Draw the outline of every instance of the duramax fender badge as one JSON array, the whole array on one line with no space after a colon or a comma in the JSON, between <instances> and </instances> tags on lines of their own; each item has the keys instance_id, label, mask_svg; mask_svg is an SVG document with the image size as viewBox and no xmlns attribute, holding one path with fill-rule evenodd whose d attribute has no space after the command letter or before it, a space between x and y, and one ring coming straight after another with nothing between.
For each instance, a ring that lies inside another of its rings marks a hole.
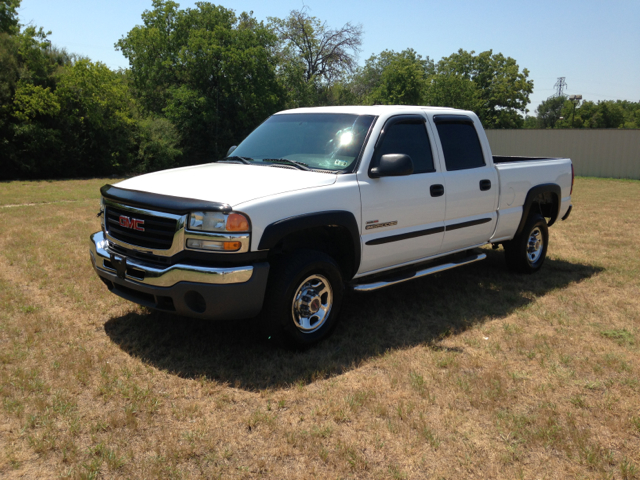
<instances>
[{"instance_id":1,"label":"duramax fender badge","mask_svg":"<svg viewBox=\"0 0 640 480\"><path fill-rule=\"evenodd\" d=\"M379 223L371 224L368 225L364 228L367 230L392 226L397 225L398 221L392 221L390 222Z\"/></svg>"}]
</instances>

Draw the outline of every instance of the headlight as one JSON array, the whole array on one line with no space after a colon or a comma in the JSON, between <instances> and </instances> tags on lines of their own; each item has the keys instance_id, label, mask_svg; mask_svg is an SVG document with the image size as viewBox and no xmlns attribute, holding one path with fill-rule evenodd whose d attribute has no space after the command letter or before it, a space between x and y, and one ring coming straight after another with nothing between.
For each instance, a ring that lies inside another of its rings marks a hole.
<instances>
[{"instance_id":1,"label":"headlight","mask_svg":"<svg viewBox=\"0 0 640 480\"><path fill-rule=\"evenodd\" d=\"M239 213L232 213L226 214L218 212L191 212L188 221L186 244L186 248L197 250L207 250L233 252L245 252L249 250L250 232L250 223L248 217Z\"/></svg>"},{"instance_id":2,"label":"headlight","mask_svg":"<svg viewBox=\"0 0 640 480\"><path fill-rule=\"evenodd\" d=\"M242 214L236 213L227 214L216 212L192 212L189 216L189 224L188 229L193 231L216 232L249 232L250 230L248 218Z\"/></svg>"}]
</instances>

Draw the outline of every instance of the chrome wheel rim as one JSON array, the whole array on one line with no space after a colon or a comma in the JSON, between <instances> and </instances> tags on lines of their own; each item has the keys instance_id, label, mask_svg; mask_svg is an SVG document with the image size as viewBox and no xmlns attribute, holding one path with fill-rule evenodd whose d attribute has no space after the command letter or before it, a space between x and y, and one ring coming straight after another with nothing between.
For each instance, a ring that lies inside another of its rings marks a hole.
<instances>
[{"instance_id":1,"label":"chrome wheel rim","mask_svg":"<svg viewBox=\"0 0 640 480\"><path fill-rule=\"evenodd\" d=\"M327 278L321 275L311 275L302 282L295 293L292 305L292 316L294 324L298 330L304 333L311 333L316 331L323 326L329 316L333 303L333 294L331 286Z\"/></svg>"},{"instance_id":2,"label":"chrome wheel rim","mask_svg":"<svg viewBox=\"0 0 640 480\"><path fill-rule=\"evenodd\" d=\"M539 227L535 227L531 232L528 240L527 247L527 257L530 264L535 264L540 258L542 254L544 243L542 233Z\"/></svg>"}]
</instances>

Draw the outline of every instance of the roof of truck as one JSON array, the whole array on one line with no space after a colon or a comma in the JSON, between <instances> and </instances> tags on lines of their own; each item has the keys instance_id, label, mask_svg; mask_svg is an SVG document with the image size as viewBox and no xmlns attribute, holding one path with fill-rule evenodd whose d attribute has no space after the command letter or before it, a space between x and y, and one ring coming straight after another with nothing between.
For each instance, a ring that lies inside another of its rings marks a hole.
<instances>
[{"instance_id":1,"label":"roof of truck","mask_svg":"<svg viewBox=\"0 0 640 480\"><path fill-rule=\"evenodd\" d=\"M447 107L394 105L374 105L372 106L341 106L319 107L313 107L293 109L278 112L278 114L305 113L338 113L364 115L386 115L397 112L407 111L426 110L434 112L441 111L444 113L451 113L455 111L463 113L464 111Z\"/></svg>"}]
</instances>

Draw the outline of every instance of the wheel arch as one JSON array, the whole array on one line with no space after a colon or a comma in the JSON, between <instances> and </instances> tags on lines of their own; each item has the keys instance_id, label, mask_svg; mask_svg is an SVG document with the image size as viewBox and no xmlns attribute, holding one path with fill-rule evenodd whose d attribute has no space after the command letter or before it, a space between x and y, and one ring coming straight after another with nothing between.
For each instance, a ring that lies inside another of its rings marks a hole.
<instances>
[{"instance_id":1,"label":"wheel arch","mask_svg":"<svg viewBox=\"0 0 640 480\"><path fill-rule=\"evenodd\" d=\"M353 213L346 211L325 211L291 217L272 223L266 227L258 245L258 250L268 250L274 254L297 248L314 248L332 255L341 267L347 281L358 271L361 259L360 233L356 219Z\"/></svg>"},{"instance_id":2,"label":"wheel arch","mask_svg":"<svg viewBox=\"0 0 640 480\"><path fill-rule=\"evenodd\" d=\"M547 225L549 227L553 225L559 216L561 204L561 189L559 185L551 183L534 186L528 192L523 207L523 213L518 228L516 232L516 236L521 233L532 211L532 207L536 205L543 209L542 213L544 217L549 217L550 219Z\"/></svg>"}]
</instances>

